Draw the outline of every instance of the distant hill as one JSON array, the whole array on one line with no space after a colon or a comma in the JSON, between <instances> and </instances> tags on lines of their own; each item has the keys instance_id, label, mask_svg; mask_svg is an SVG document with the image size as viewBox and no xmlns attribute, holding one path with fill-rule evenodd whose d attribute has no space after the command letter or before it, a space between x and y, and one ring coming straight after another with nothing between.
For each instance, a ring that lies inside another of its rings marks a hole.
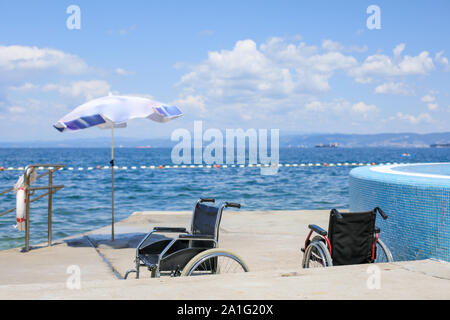
<instances>
[{"instance_id":1,"label":"distant hill","mask_svg":"<svg viewBox=\"0 0 450 320\"><path fill-rule=\"evenodd\" d=\"M450 143L450 132L432 133L427 134L407 133L358 134L298 134L280 135L280 147L312 147L322 144L330 144L337 143L339 147L428 147L432 144L445 144ZM50 141L0 142L0 148L68 148L72 147L77 148L81 147L86 148L110 147L110 138L90 138L88 139L78 139ZM177 142L162 138L158 139L140 139L120 137L115 137L115 147L163 147L170 148L174 146ZM204 145L208 145L207 141Z\"/></svg>"},{"instance_id":2,"label":"distant hill","mask_svg":"<svg viewBox=\"0 0 450 320\"><path fill-rule=\"evenodd\" d=\"M310 147L321 144L336 143L341 147L428 147L432 144L444 144L450 142L450 132L443 133L433 133L427 134L407 133L391 134L393 133L371 134L327 134L305 135L292 135L280 137L280 145L286 146L297 147L301 146Z\"/></svg>"}]
</instances>

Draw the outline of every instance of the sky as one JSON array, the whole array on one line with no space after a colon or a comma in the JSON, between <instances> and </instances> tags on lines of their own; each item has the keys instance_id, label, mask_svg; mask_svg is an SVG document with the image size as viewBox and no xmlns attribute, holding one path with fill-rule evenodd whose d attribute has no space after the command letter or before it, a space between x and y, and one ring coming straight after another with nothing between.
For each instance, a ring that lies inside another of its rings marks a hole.
<instances>
[{"instance_id":1,"label":"sky","mask_svg":"<svg viewBox=\"0 0 450 320\"><path fill-rule=\"evenodd\" d=\"M184 112L184 117L163 125L146 120L133 120L126 129L116 131L118 136L141 138L168 137L177 127L193 131L194 120L203 121L203 128L280 129L280 134L303 133L358 133L407 132L424 133L450 131L450 82L449 1L282 1L231 1L180 1L75 1L10 1L0 0L0 141L55 140L109 136L109 132L93 128L74 133L60 133L51 126L75 107L89 100L110 94L143 96L177 106ZM71 5L77 5L80 11L79 20L73 20L73 11L66 12ZM372 5L379 7L379 15L374 16L375 12L367 9ZM73 28L75 21L79 21L79 28Z\"/></svg>"}]
</instances>

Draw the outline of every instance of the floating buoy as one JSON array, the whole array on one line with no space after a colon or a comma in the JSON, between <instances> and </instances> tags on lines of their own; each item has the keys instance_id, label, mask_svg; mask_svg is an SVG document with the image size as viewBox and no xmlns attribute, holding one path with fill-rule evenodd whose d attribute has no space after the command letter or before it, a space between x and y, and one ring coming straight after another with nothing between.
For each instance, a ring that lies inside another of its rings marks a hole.
<instances>
[{"instance_id":1,"label":"floating buoy","mask_svg":"<svg viewBox=\"0 0 450 320\"><path fill-rule=\"evenodd\" d=\"M158 167L161 169L163 169L163 166L161 165Z\"/></svg>"},{"instance_id":2,"label":"floating buoy","mask_svg":"<svg viewBox=\"0 0 450 320\"><path fill-rule=\"evenodd\" d=\"M95 168L100 169L101 169L101 166L99 165Z\"/></svg>"},{"instance_id":3,"label":"floating buoy","mask_svg":"<svg viewBox=\"0 0 450 320\"><path fill-rule=\"evenodd\" d=\"M4 166L0 167L0 171L4 171L4 167L2 167Z\"/></svg>"},{"instance_id":4,"label":"floating buoy","mask_svg":"<svg viewBox=\"0 0 450 320\"><path fill-rule=\"evenodd\" d=\"M26 188L20 187L17 192L16 197L16 220L17 224L16 226L19 231L23 231L26 219L25 221L26 194L25 189Z\"/></svg>"}]
</instances>

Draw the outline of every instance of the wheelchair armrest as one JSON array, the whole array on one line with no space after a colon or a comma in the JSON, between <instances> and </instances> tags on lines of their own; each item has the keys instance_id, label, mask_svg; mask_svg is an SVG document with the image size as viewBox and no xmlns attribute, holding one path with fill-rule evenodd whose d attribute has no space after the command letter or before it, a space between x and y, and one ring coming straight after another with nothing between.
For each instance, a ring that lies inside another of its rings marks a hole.
<instances>
[{"instance_id":1,"label":"wheelchair armrest","mask_svg":"<svg viewBox=\"0 0 450 320\"><path fill-rule=\"evenodd\" d=\"M176 227L154 227L153 230L154 232L158 232L181 233L186 233L188 232L186 228Z\"/></svg>"},{"instance_id":2,"label":"wheelchair armrest","mask_svg":"<svg viewBox=\"0 0 450 320\"><path fill-rule=\"evenodd\" d=\"M316 225L312 224L308 225L308 228L320 235L322 236L326 236L327 235L327 231L326 231L320 227Z\"/></svg>"},{"instance_id":3,"label":"wheelchair armrest","mask_svg":"<svg viewBox=\"0 0 450 320\"><path fill-rule=\"evenodd\" d=\"M203 240L214 240L214 236L213 235L195 234L196 235L190 234L182 234L177 238L182 239L187 239L198 240L196 239Z\"/></svg>"}]
</instances>

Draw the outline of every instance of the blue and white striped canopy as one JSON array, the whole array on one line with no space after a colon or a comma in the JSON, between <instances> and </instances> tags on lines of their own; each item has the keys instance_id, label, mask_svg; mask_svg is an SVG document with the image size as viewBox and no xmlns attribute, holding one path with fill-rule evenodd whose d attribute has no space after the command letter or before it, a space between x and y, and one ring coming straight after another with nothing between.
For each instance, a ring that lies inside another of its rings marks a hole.
<instances>
[{"instance_id":1,"label":"blue and white striped canopy","mask_svg":"<svg viewBox=\"0 0 450 320\"><path fill-rule=\"evenodd\" d=\"M59 132L74 131L84 129L94 126L105 129L110 128L121 128L126 127L127 121L137 118L147 118L157 122L166 122L179 117L183 115L180 109L175 106L169 106L162 103L139 97L121 96L113 96L111 95L90 101L81 105L59 120L54 126Z\"/></svg>"}]
</instances>

